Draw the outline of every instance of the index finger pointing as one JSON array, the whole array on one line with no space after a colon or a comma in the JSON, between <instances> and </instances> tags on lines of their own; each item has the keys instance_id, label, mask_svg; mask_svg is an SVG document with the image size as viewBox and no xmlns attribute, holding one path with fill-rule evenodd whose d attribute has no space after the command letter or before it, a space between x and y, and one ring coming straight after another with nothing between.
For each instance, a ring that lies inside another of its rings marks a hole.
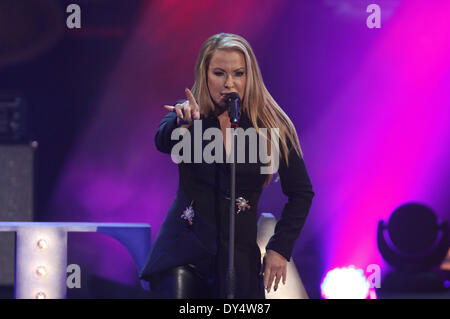
<instances>
[{"instance_id":1,"label":"index finger pointing","mask_svg":"<svg viewBox=\"0 0 450 319\"><path fill-rule=\"evenodd\" d=\"M173 112L175 108L174 106L166 105L164 105L164 109L165 107L168 111Z\"/></svg>"},{"instance_id":2,"label":"index finger pointing","mask_svg":"<svg viewBox=\"0 0 450 319\"><path fill-rule=\"evenodd\" d=\"M194 111L198 111L199 108L197 102L196 102L194 97L191 92L187 87L185 90L187 97L189 101L189 104L192 110Z\"/></svg>"}]
</instances>

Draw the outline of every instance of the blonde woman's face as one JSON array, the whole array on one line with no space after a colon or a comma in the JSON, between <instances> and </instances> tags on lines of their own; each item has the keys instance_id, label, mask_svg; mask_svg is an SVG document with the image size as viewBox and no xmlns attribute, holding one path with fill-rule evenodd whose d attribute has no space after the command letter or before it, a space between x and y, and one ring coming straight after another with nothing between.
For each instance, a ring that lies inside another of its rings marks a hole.
<instances>
[{"instance_id":1,"label":"blonde woman's face","mask_svg":"<svg viewBox=\"0 0 450 319\"><path fill-rule=\"evenodd\" d=\"M247 77L247 72L244 54L242 52L234 50L223 50L219 49L214 52L209 64L208 73L208 79L207 81L210 95L215 102L221 107L225 107L225 100L224 95L228 93L234 92L238 93L242 101L245 92Z\"/></svg>"}]
</instances>

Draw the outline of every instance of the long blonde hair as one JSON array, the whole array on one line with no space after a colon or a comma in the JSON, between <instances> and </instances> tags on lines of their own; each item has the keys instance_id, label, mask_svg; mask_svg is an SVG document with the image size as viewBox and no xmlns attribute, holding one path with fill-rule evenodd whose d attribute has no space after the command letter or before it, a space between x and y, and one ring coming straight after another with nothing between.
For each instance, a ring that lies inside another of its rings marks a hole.
<instances>
[{"instance_id":1,"label":"long blonde hair","mask_svg":"<svg viewBox=\"0 0 450 319\"><path fill-rule=\"evenodd\" d=\"M245 92L242 101L242 109L247 113L254 128L260 133L259 127L267 128L269 132L271 128L279 128L279 138L286 164L289 165L288 160L290 149L288 149L288 140L299 156L303 156L296 130L292 122L286 114L276 102L270 94L264 84L259 66L253 51L249 43L242 37L234 34L226 33L219 33L208 38L202 46L197 59L195 70L195 82L191 90L199 106L201 114L208 116L210 112L214 112L215 106L209 91L207 83L207 77L209 65L214 52L219 49L230 50L235 50L243 53L246 63L247 82ZM265 185L269 185L272 175L268 175ZM270 134L267 136L269 150L270 148Z\"/></svg>"}]
</instances>

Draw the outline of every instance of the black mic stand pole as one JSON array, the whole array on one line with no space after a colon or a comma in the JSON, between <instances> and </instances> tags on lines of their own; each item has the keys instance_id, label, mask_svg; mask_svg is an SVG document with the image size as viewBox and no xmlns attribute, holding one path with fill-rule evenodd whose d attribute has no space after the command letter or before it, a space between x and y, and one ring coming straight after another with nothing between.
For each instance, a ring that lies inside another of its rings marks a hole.
<instances>
[{"instance_id":1,"label":"black mic stand pole","mask_svg":"<svg viewBox=\"0 0 450 319\"><path fill-rule=\"evenodd\" d=\"M235 272L234 261L235 239L235 201L236 203L235 194L236 165L235 161L236 159L236 137L233 131L231 135L232 141L232 151L231 174L230 202L229 221L229 249L228 272L228 276L227 280L228 284L228 288L227 299L234 299L235 291Z\"/></svg>"},{"instance_id":2,"label":"black mic stand pole","mask_svg":"<svg viewBox=\"0 0 450 319\"><path fill-rule=\"evenodd\" d=\"M231 145L232 149L231 156L231 166L230 197L229 226L229 257L228 262L227 285L227 299L235 299L235 268L234 264L235 246L235 209L236 197L235 193L236 175L236 140L237 136L234 134L234 130L239 126L238 120L239 108L239 95L236 99L236 95L232 95L227 97L230 120L230 125L233 130L231 130Z\"/></svg>"}]
</instances>

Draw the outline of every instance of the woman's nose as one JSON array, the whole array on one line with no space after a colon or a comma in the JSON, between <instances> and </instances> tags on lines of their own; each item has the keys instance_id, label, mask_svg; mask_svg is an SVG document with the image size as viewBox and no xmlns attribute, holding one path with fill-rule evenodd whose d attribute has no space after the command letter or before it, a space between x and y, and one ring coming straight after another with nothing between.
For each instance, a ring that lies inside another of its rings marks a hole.
<instances>
[{"instance_id":1,"label":"woman's nose","mask_svg":"<svg viewBox=\"0 0 450 319\"><path fill-rule=\"evenodd\" d=\"M225 83L225 87L228 88L232 87L233 85L233 80L231 76L232 75L228 76Z\"/></svg>"}]
</instances>

